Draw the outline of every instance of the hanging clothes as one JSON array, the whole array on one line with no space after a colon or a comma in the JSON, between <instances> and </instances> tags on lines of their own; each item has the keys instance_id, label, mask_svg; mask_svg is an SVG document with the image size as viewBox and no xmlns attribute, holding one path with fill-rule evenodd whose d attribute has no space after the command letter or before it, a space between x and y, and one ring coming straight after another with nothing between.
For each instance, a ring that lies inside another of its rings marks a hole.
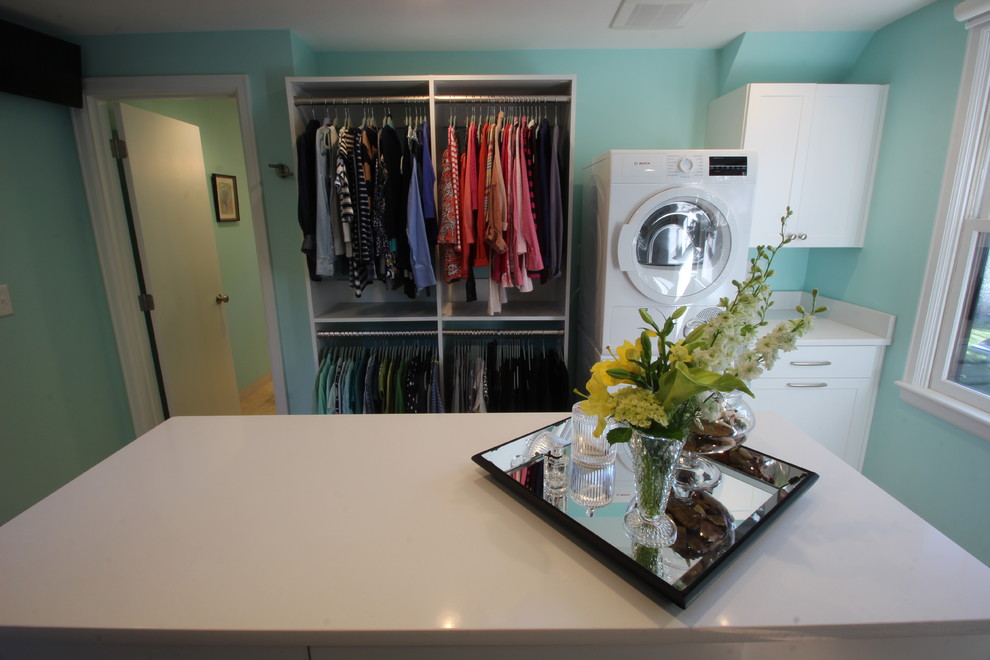
<instances>
[{"instance_id":1,"label":"hanging clothes","mask_svg":"<svg viewBox=\"0 0 990 660\"><path fill-rule=\"evenodd\" d=\"M296 142L299 153L299 221L311 279L346 278L356 298L374 282L381 282L388 290L402 290L410 299L429 293L438 278L434 259L440 257L441 278L448 283L465 280L464 297L468 302L478 300L476 276L488 278L487 313L501 314L511 288L520 293L534 291L534 283L562 277L565 260L567 199L563 189L568 145L561 138L562 127L548 117L531 121L524 111L509 119L501 109L488 119L476 122L474 116L459 126L452 119L436 170L430 154L429 123L422 119L408 119L400 131L388 111L379 129L367 111L360 127L337 127L327 118L322 124L310 120Z\"/></svg>"},{"instance_id":2,"label":"hanging clothes","mask_svg":"<svg viewBox=\"0 0 990 660\"><path fill-rule=\"evenodd\" d=\"M517 142L516 185L515 202L516 206L515 217L517 221L519 241L518 245L519 253L522 257L519 262L520 289L532 290L533 286L530 277L530 272L538 272L544 268L538 237L536 229L526 144L526 117L522 117L517 132Z\"/></svg>"},{"instance_id":3,"label":"hanging clothes","mask_svg":"<svg viewBox=\"0 0 990 660\"><path fill-rule=\"evenodd\" d=\"M444 413L444 408L440 395L439 369L435 345L411 344L392 344L388 346L366 346L356 343L326 350L321 360L316 380L316 409L319 414L369 414Z\"/></svg>"},{"instance_id":4,"label":"hanging clothes","mask_svg":"<svg viewBox=\"0 0 990 660\"><path fill-rule=\"evenodd\" d=\"M433 269L429 230L424 210L423 185L433 186L421 173L413 180L413 155L405 135L407 128L419 137L429 131L422 123L397 129L389 113L379 129L367 112L360 127L345 126L338 129L327 116L322 125L314 119L298 137L299 194L298 217L303 236L303 247L313 280L346 277L350 287L358 299L372 282L382 282L388 289L402 290L412 299L435 284ZM409 192L415 180L420 208L413 210L420 222L409 231ZM420 148L414 155L433 173L432 162L424 160L423 143L417 139ZM410 245L411 238L417 242L417 260L414 268ZM418 281L414 280L414 271L419 274Z\"/></svg>"},{"instance_id":5,"label":"hanging clothes","mask_svg":"<svg viewBox=\"0 0 990 660\"><path fill-rule=\"evenodd\" d=\"M436 283L427 233L424 212L420 194L420 188L416 184L418 177L418 165L419 155L421 150L416 132L410 127L407 139L411 155L410 162L412 170L411 179L414 183L408 187L407 208L407 239L410 257L411 280L417 292Z\"/></svg>"},{"instance_id":6,"label":"hanging clothes","mask_svg":"<svg viewBox=\"0 0 990 660\"><path fill-rule=\"evenodd\" d=\"M340 240L339 231L335 231L335 227L339 225L339 207L336 197L336 187L331 184L330 174L334 169L338 144L338 131L327 119L317 131L315 140L316 156L316 190L317 200L315 230L316 252L316 274L321 277L332 277L335 273L335 264L336 260L335 243Z\"/></svg>"},{"instance_id":7,"label":"hanging clothes","mask_svg":"<svg viewBox=\"0 0 990 660\"><path fill-rule=\"evenodd\" d=\"M301 250L305 255L310 279L316 281L321 279L316 273L316 240L315 236L316 226L317 184L316 159L316 133L321 124L313 118L307 123L303 132L297 139L298 204L297 211L298 222L303 235Z\"/></svg>"},{"instance_id":8,"label":"hanging clothes","mask_svg":"<svg viewBox=\"0 0 990 660\"><path fill-rule=\"evenodd\" d=\"M488 199L487 190L491 183L491 173L490 156L491 126L487 120L481 128L477 162L477 182L475 186L476 196L473 201L476 205L475 231L476 243L475 259L472 265L476 267L484 267L489 265L488 254L488 249L484 242L487 232Z\"/></svg>"},{"instance_id":9,"label":"hanging clothes","mask_svg":"<svg viewBox=\"0 0 990 660\"><path fill-rule=\"evenodd\" d=\"M477 300L476 282L472 265L477 247L475 237L475 228L477 208L477 154L476 125L472 122L468 128L465 144L465 153L461 154L460 220L461 242L459 269L466 282L465 289L465 298L468 303Z\"/></svg>"},{"instance_id":10,"label":"hanging clothes","mask_svg":"<svg viewBox=\"0 0 990 660\"><path fill-rule=\"evenodd\" d=\"M456 132L452 123L448 128L447 137L447 146L442 155L440 186L440 223L437 241L440 246L440 259L444 280L449 283L460 280L464 275L462 268L462 252L464 248L462 241L461 204L461 187L460 160Z\"/></svg>"},{"instance_id":11,"label":"hanging clothes","mask_svg":"<svg viewBox=\"0 0 990 660\"><path fill-rule=\"evenodd\" d=\"M422 149L418 164L420 172L420 193L427 230L427 237L431 244L435 244L438 231L436 205L434 189L436 179L434 165L431 155L429 121L423 121L419 130L419 138Z\"/></svg>"},{"instance_id":12,"label":"hanging clothes","mask_svg":"<svg viewBox=\"0 0 990 660\"><path fill-rule=\"evenodd\" d=\"M379 130L373 126L369 126L364 129L363 136L363 141L367 146L367 151L370 162L366 167L371 177L371 196L372 272L374 278L384 282L388 280L387 266L388 256L390 252L389 239L385 226L386 206L385 190L388 173L378 148L379 142Z\"/></svg>"},{"instance_id":13,"label":"hanging clothes","mask_svg":"<svg viewBox=\"0 0 990 660\"><path fill-rule=\"evenodd\" d=\"M374 180L373 167L375 154L371 152L366 131L358 130L353 154L355 166L357 195L356 204L357 237L352 281L352 285L358 297L376 275L374 268L375 236L372 220Z\"/></svg>"},{"instance_id":14,"label":"hanging clothes","mask_svg":"<svg viewBox=\"0 0 990 660\"><path fill-rule=\"evenodd\" d=\"M394 127L391 117L387 117L384 125L379 133L379 169L384 181L381 200L384 230L387 242L384 279L389 289L399 289L404 281L403 266L409 264L409 249L407 240L402 240L406 235L407 214L406 183L402 169L403 159L403 141Z\"/></svg>"},{"instance_id":15,"label":"hanging clothes","mask_svg":"<svg viewBox=\"0 0 990 660\"><path fill-rule=\"evenodd\" d=\"M508 269L507 248L504 233L507 228L506 189L502 170L503 154L501 149L504 117L504 113L500 111L497 115L495 126L491 130L491 135L486 167L485 243L489 251L490 274L489 279L488 314L493 315L501 312L501 307L507 300L502 281Z\"/></svg>"},{"instance_id":16,"label":"hanging clothes","mask_svg":"<svg viewBox=\"0 0 990 660\"><path fill-rule=\"evenodd\" d=\"M448 393L447 409L453 412L536 412L568 410L572 403L568 373L560 341L543 337L510 337L491 339L458 338L452 341L453 347L447 358L446 380Z\"/></svg>"}]
</instances>

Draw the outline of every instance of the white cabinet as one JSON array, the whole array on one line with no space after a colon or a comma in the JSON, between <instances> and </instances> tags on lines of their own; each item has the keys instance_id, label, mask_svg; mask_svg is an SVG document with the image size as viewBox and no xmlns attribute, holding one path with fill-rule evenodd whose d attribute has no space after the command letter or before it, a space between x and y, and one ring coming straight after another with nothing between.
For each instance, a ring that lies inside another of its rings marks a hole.
<instances>
[{"instance_id":1,"label":"white cabinet","mask_svg":"<svg viewBox=\"0 0 990 660\"><path fill-rule=\"evenodd\" d=\"M759 411L773 411L783 416L859 471L863 466L885 349L892 337L894 316L839 301L819 298L819 303L829 305L829 311L819 318L811 332L800 340L796 350L781 354L775 367L751 383L751 388L756 396L750 403L759 418ZM785 309L796 304L786 293L776 296L776 309ZM806 294L800 304L809 305Z\"/></svg>"},{"instance_id":2,"label":"white cabinet","mask_svg":"<svg viewBox=\"0 0 990 660\"><path fill-rule=\"evenodd\" d=\"M794 211L787 230L798 238L792 245L798 247L862 247L863 243L886 101L887 85L792 84L759 83L746 85L711 102L709 109L706 146L712 148L743 148L757 151L757 183L750 245L776 244L779 238L780 219L789 205Z\"/></svg>"},{"instance_id":3,"label":"white cabinet","mask_svg":"<svg viewBox=\"0 0 990 660\"><path fill-rule=\"evenodd\" d=\"M768 410L778 412L856 469L862 468L866 447L876 383L874 373L883 348L875 346L806 346L781 356L780 371L775 369L752 383L752 390L757 397L750 402L755 411ZM862 355L863 361L852 364L854 354ZM835 368L844 363L852 368Z\"/></svg>"}]
</instances>

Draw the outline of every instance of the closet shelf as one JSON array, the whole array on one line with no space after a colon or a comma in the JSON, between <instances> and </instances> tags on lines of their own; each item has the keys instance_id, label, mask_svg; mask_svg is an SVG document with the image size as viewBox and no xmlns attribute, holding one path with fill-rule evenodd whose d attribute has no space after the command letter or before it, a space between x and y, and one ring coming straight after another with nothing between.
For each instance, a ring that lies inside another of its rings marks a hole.
<instances>
[{"instance_id":1,"label":"closet shelf","mask_svg":"<svg viewBox=\"0 0 990 660\"><path fill-rule=\"evenodd\" d=\"M555 302L513 300L503 305L502 312L497 315L488 315L487 310L487 303L483 301L468 302L448 302L443 305L443 317L445 321L468 320L531 321L565 321L565 314Z\"/></svg>"},{"instance_id":2,"label":"closet shelf","mask_svg":"<svg viewBox=\"0 0 990 660\"><path fill-rule=\"evenodd\" d=\"M314 317L314 322L360 322L372 320L377 321L402 321L417 320L428 321L435 320L437 316L435 299L425 303L367 302L342 302L335 304Z\"/></svg>"}]
</instances>

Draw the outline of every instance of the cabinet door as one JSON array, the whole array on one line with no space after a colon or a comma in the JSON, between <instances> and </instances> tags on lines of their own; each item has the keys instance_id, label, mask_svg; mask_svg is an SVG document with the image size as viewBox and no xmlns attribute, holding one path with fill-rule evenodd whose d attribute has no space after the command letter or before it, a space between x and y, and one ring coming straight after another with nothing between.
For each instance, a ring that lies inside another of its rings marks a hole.
<instances>
[{"instance_id":1,"label":"cabinet door","mask_svg":"<svg viewBox=\"0 0 990 660\"><path fill-rule=\"evenodd\" d=\"M797 245L803 247L862 247L868 213L880 133L886 87L874 85L817 85L805 173L796 211L799 217L800 232L807 234L807 239Z\"/></svg>"},{"instance_id":2,"label":"cabinet door","mask_svg":"<svg viewBox=\"0 0 990 660\"><path fill-rule=\"evenodd\" d=\"M751 402L759 423L759 411L769 411L778 413L821 444L858 470L862 468L866 448L872 380L868 378L852 378L825 380L763 378L754 381L751 388L756 396Z\"/></svg>"},{"instance_id":3,"label":"cabinet door","mask_svg":"<svg viewBox=\"0 0 990 660\"><path fill-rule=\"evenodd\" d=\"M757 178L750 246L765 244L776 245L779 240L780 220L788 206L794 207L799 204L795 193L801 190L804 184L816 84L754 84L749 86L743 147L757 151ZM796 209L795 223L801 223L801 209ZM789 232L802 231L792 223L788 227Z\"/></svg>"}]
</instances>

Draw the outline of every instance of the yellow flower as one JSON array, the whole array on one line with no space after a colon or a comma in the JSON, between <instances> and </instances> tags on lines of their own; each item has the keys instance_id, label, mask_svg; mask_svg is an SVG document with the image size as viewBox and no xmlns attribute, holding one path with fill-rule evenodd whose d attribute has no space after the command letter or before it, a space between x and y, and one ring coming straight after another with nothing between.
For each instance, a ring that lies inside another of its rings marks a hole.
<instances>
[{"instance_id":1,"label":"yellow flower","mask_svg":"<svg viewBox=\"0 0 990 660\"><path fill-rule=\"evenodd\" d=\"M624 383L631 384L632 380L624 379L619 379L607 373L610 369L621 369L637 375L641 373L643 369L633 361L640 359L642 352L637 341L636 345L626 340L616 351L616 360L604 360L593 365L591 370L593 376L606 386L613 386Z\"/></svg>"},{"instance_id":2,"label":"yellow flower","mask_svg":"<svg viewBox=\"0 0 990 660\"><path fill-rule=\"evenodd\" d=\"M669 362L673 365L675 362L690 363L694 360L688 347L684 345L683 341L679 341L671 346L669 350Z\"/></svg>"},{"instance_id":3,"label":"yellow flower","mask_svg":"<svg viewBox=\"0 0 990 660\"><path fill-rule=\"evenodd\" d=\"M617 356L622 368L629 369L639 369L633 362L641 358L642 354L642 350L638 338L635 343L626 340L616 351Z\"/></svg>"},{"instance_id":4,"label":"yellow flower","mask_svg":"<svg viewBox=\"0 0 990 660\"><path fill-rule=\"evenodd\" d=\"M594 364L592 368L592 379L601 383L606 387L617 385L620 381L607 373L609 369L617 368L619 365L618 361L603 361ZM589 384L592 382L589 379Z\"/></svg>"},{"instance_id":5,"label":"yellow flower","mask_svg":"<svg viewBox=\"0 0 990 660\"><path fill-rule=\"evenodd\" d=\"M595 431L595 436L600 436L605 427L607 418L611 416L614 410L615 402L608 389L608 386L596 377L592 377L587 383L588 397L582 404L582 408L588 415L597 415L599 422Z\"/></svg>"}]
</instances>

